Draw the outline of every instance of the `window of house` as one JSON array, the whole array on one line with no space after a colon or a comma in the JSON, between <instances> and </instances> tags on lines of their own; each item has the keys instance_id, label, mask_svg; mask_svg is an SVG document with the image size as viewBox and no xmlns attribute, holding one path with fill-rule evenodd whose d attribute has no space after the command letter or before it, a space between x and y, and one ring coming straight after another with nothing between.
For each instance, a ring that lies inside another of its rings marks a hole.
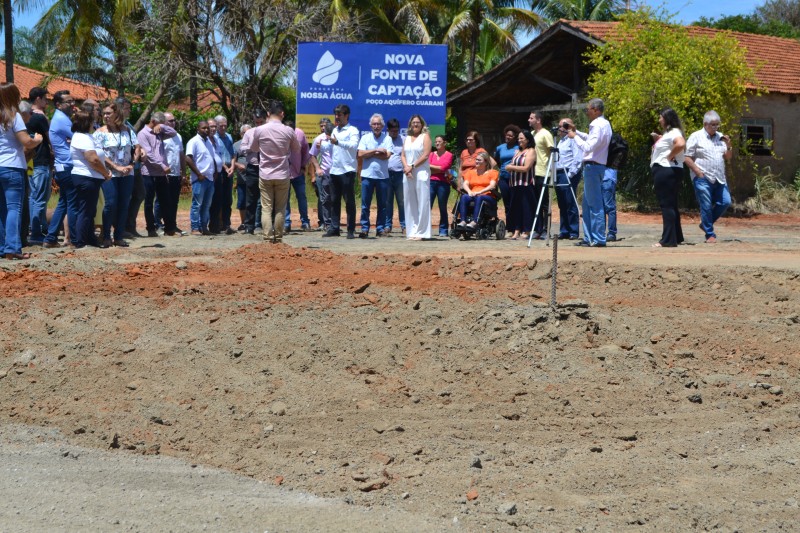
<instances>
[{"instance_id":1,"label":"window of house","mask_svg":"<svg viewBox=\"0 0 800 533\"><path fill-rule=\"evenodd\" d=\"M743 118L741 122L743 141L747 144L749 152L755 155L772 155L772 148L774 139L773 134L773 124L771 119Z\"/></svg>"}]
</instances>

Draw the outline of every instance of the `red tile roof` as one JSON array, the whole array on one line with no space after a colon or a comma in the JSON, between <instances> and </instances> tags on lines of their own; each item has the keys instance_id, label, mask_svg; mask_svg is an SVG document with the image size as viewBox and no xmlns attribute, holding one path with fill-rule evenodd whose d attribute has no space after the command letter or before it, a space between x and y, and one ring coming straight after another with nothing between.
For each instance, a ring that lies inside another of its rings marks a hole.
<instances>
[{"instance_id":1,"label":"red tile roof","mask_svg":"<svg viewBox=\"0 0 800 533\"><path fill-rule=\"evenodd\" d=\"M724 31L735 38L746 51L746 59L749 65L756 73L757 78L769 92L788 94L800 94L800 41L792 39L714 29L696 26L688 26L689 34L695 36L713 36ZM560 22L580 31L597 40L605 41L620 22L602 22L561 20Z\"/></svg>"},{"instance_id":2,"label":"red tile roof","mask_svg":"<svg viewBox=\"0 0 800 533\"><path fill-rule=\"evenodd\" d=\"M212 91L206 90L198 92L198 112L215 112L222 109L218 98ZM169 109L179 111L189 112L190 106L189 97L173 102L169 105Z\"/></svg>"},{"instance_id":3,"label":"red tile roof","mask_svg":"<svg viewBox=\"0 0 800 533\"><path fill-rule=\"evenodd\" d=\"M71 96L80 101L90 98L99 101L109 100L118 97L117 91L108 89L98 86L61 77L31 69L20 65L14 64L14 81L23 99L27 99L30 89L37 86L46 88L51 95L60 90L69 90ZM5 82L5 61L0 60L0 70L3 74Z\"/></svg>"}]
</instances>

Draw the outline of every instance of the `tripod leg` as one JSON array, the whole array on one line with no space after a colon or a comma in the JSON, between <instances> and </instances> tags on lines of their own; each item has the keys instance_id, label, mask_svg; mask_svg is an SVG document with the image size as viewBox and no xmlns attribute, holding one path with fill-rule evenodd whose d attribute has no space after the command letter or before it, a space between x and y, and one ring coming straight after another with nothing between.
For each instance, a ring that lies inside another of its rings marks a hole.
<instances>
[{"instance_id":1,"label":"tripod leg","mask_svg":"<svg viewBox=\"0 0 800 533\"><path fill-rule=\"evenodd\" d=\"M547 189L546 180L540 193L535 213L533 224L530 230L528 242L527 246L530 248L534 233L534 229L539 216L539 211L541 207L543 200L544 195Z\"/></svg>"},{"instance_id":2,"label":"tripod leg","mask_svg":"<svg viewBox=\"0 0 800 533\"><path fill-rule=\"evenodd\" d=\"M551 155L538 201L534 219L529 236L528 245L530 248L534 233L534 229L539 216L541 207L545 194L549 194L549 187L555 187L555 160L556 158ZM548 220L546 225L547 243L549 245L552 216L552 199L548 206Z\"/></svg>"}]
</instances>

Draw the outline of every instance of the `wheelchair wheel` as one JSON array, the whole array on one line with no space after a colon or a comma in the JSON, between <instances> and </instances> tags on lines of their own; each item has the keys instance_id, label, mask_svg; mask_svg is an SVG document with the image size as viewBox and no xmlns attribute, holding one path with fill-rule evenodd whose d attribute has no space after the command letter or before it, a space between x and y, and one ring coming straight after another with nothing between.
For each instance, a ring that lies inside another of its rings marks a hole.
<instances>
[{"instance_id":1,"label":"wheelchair wheel","mask_svg":"<svg viewBox=\"0 0 800 533\"><path fill-rule=\"evenodd\" d=\"M500 220L497 224L495 232L495 236L497 240L504 240L506 233L506 226L504 221Z\"/></svg>"},{"instance_id":2,"label":"wheelchair wheel","mask_svg":"<svg viewBox=\"0 0 800 533\"><path fill-rule=\"evenodd\" d=\"M477 238L481 240L485 240L489 238L489 233L488 229L484 228L480 228L477 233Z\"/></svg>"}]
</instances>

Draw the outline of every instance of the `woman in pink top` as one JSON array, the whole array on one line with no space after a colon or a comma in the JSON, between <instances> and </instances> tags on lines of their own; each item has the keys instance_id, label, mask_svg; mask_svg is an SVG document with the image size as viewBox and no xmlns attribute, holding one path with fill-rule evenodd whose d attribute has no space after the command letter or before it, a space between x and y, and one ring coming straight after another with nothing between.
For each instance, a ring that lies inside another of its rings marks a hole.
<instances>
[{"instance_id":1,"label":"woman in pink top","mask_svg":"<svg viewBox=\"0 0 800 533\"><path fill-rule=\"evenodd\" d=\"M443 136L440 135L435 138L434 148L429 157L431 171L430 190L431 209L433 208L434 202L438 198L440 216L439 233L440 237L448 237L448 202L450 191L450 171L453 161L453 154L446 149L446 142Z\"/></svg>"}]
</instances>

